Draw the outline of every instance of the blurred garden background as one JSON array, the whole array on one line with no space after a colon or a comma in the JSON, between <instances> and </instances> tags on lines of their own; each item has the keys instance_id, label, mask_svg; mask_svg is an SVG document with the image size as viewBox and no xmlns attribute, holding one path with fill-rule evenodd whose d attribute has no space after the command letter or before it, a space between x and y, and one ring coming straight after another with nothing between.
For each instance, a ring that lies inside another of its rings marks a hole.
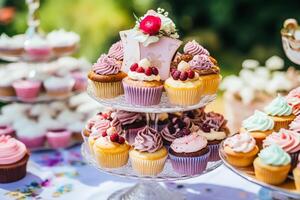
<instances>
[{"instance_id":1,"label":"blurred garden background","mask_svg":"<svg viewBox=\"0 0 300 200\"><path fill-rule=\"evenodd\" d=\"M48 32L54 29L62 28L74 31L81 35L81 47L78 55L84 56L93 62L98 58L99 54L107 50L111 44L119 39L118 31L122 30L132 28L135 22L133 12L138 16L143 15L147 9L161 7L167 10L170 17L175 21L182 40L195 39L207 48L218 60L225 75L231 73L239 71L242 61L247 58L252 58L257 59L263 63L267 58L273 55L278 55L285 59L287 66L291 64L284 55L281 43L280 31L283 21L287 18L295 18L299 17L300 2L296 0L273 0L271 2L256 0L166 0L41 0L41 7L40 11L41 25L43 31ZM26 31L27 8L24 0L0 0L0 33L6 33L12 35Z\"/></svg>"}]
</instances>

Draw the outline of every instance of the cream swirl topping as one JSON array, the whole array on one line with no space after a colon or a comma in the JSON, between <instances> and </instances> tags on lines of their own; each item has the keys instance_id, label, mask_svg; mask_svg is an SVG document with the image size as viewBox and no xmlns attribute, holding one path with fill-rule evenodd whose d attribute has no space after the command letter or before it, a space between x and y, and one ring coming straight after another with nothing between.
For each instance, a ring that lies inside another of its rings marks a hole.
<instances>
[{"instance_id":1,"label":"cream swirl topping","mask_svg":"<svg viewBox=\"0 0 300 200\"><path fill-rule=\"evenodd\" d=\"M114 58L112 58L105 54L102 54L95 64L93 66L93 71L98 74L105 75L110 75L119 73L121 68L121 63L119 62Z\"/></svg>"},{"instance_id":2,"label":"cream swirl topping","mask_svg":"<svg viewBox=\"0 0 300 200\"><path fill-rule=\"evenodd\" d=\"M128 73L128 77L129 77L134 80L145 81L159 81L161 80L160 75L156 75L152 74L153 75L148 76L144 73L140 73L133 71L129 71Z\"/></svg>"},{"instance_id":3,"label":"cream swirl topping","mask_svg":"<svg viewBox=\"0 0 300 200\"><path fill-rule=\"evenodd\" d=\"M143 152L147 152L151 153L155 152L163 147L163 143L161 135L155 130L147 126L145 128L139 131L138 132L133 145L136 150Z\"/></svg>"},{"instance_id":4,"label":"cream swirl topping","mask_svg":"<svg viewBox=\"0 0 300 200\"><path fill-rule=\"evenodd\" d=\"M119 41L115 43L110 47L108 54L108 56L109 56L116 59L117 60L123 60L124 50L122 41Z\"/></svg>"},{"instance_id":5,"label":"cream swirl topping","mask_svg":"<svg viewBox=\"0 0 300 200\"><path fill-rule=\"evenodd\" d=\"M296 132L300 133L300 116L298 116L290 123L289 127L291 131L292 130Z\"/></svg>"},{"instance_id":6,"label":"cream swirl topping","mask_svg":"<svg viewBox=\"0 0 300 200\"><path fill-rule=\"evenodd\" d=\"M170 146L170 147L174 152L181 153L190 153L199 151L203 149L207 146L207 140L205 137L195 133L179 138L175 139Z\"/></svg>"},{"instance_id":7,"label":"cream swirl topping","mask_svg":"<svg viewBox=\"0 0 300 200\"><path fill-rule=\"evenodd\" d=\"M193 41L189 41L184 47L184 53L194 55L192 56L204 54L206 55L209 55L209 52L197 42L194 39Z\"/></svg>"},{"instance_id":8,"label":"cream swirl topping","mask_svg":"<svg viewBox=\"0 0 300 200\"><path fill-rule=\"evenodd\" d=\"M256 110L254 114L255 115L253 115L246 119L242 122L243 127L248 131L263 131L272 130L274 127L274 122L272 118L271 118L266 114L260 111Z\"/></svg>"},{"instance_id":9,"label":"cream swirl topping","mask_svg":"<svg viewBox=\"0 0 300 200\"><path fill-rule=\"evenodd\" d=\"M272 116L288 116L292 114L292 108L288 103L284 97L280 96L279 96L275 98L269 105L264 108L266 109L264 109L266 113Z\"/></svg>"},{"instance_id":10,"label":"cream swirl topping","mask_svg":"<svg viewBox=\"0 0 300 200\"><path fill-rule=\"evenodd\" d=\"M258 156L261 160L264 163L268 165L278 166L285 165L289 164L291 162L291 158L289 154L285 152L282 148L275 144L273 144L261 150Z\"/></svg>"},{"instance_id":11,"label":"cream swirl topping","mask_svg":"<svg viewBox=\"0 0 300 200\"><path fill-rule=\"evenodd\" d=\"M224 140L224 146L227 146L231 148L234 152L238 152L247 153L251 151L255 148L256 144L255 139L247 132L241 132L243 133L236 134Z\"/></svg>"},{"instance_id":12,"label":"cream swirl topping","mask_svg":"<svg viewBox=\"0 0 300 200\"><path fill-rule=\"evenodd\" d=\"M15 139L10 137L11 136L6 136L2 135L1 137L0 135L0 165L12 164L22 159L26 154L27 150L25 145L19 141Z\"/></svg>"},{"instance_id":13,"label":"cream swirl topping","mask_svg":"<svg viewBox=\"0 0 300 200\"><path fill-rule=\"evenodd\" d=\"M197 134L199 134L203 136L209 141L218 140L222 140L226 138L226 133L222 131L217 131L211 130L209 133L205 132L201 131L203 130L199 130L198 129Z\"/></svg>"}]
</instances>

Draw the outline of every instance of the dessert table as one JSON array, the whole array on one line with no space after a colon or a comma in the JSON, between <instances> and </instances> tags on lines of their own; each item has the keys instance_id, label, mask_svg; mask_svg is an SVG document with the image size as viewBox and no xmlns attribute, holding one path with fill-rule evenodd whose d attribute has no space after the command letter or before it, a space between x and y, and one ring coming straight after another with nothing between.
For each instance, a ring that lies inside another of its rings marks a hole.
<instances>
[{"instance_id":1,"label":"dessert table","mask_svg":"<svg viewBox=\"0 0 300 200\"><path fill-rule=\"evenodd\" d=\"M4 200L51 199L63 200L64 199L82 199L80 200L91 199L104 200L115 191L133 185L135 182L129 179L121 178L103 173L99 173L95 168L91 167L84 162L80 153L80 147L78 146L65 150L40 152L32 153L30 162L28 164L28 172L25 178L17 182L9 184L0 184L0 199ZM199 177L183 181L167 183L164 185L175 192L182 192L190 199L199 199L198 195L201 194L201 199L224 200L226 199L247 200L259 199L257 195L260 191L259 187L248 182L238 176L223 166L221 166L214 171Z\"/></svg>"}]
</instances>

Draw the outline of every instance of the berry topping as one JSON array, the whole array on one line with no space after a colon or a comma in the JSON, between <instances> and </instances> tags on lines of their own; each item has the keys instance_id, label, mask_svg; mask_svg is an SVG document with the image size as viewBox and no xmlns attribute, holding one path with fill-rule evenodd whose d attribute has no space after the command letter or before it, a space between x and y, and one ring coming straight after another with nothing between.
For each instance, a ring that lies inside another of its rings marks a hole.
<instances>
[{"instance_id":1,"label":"berry topping","mask_svg":"<svg viewBox=\"0 0 300 200\"><path fill-rule=\"evenodd\" d=\"M119 140L119 135L116 133L115 133L110 136L110 140L113 142L118 142Z\"/></svg>"},{"instance_id":2,"label":"berry topping","mask_svg":"<svg viewBox=\"0 0 300 200\"><path fill-rule=\"evenodd\" d=\"M106 113L105 113L101 115L103 116L102 117L105 119L106 119L110 116Z\"/></svg>"},{"instance_id":3,"label":"berry topping","mask_svg":"<svg viewBox=\"0 0 300 200\"><path fill-rule=\"evenodd\" d=\"M193 79L195 76L195 72L192 70L188 70L187 73L188 73L188 77L189 79Z\"/></svg>"},{"instance_id":4,"label":"berry topping","mask_svg":"<svg viewBox=\"0 0 300 200\"><path fill-rule=\"evenodd\" d=\"M157 68L156 67L152 67L152 74L157 75L159 74L159 72Z\"/></svg>"},{"instance_id":5,"label":"berry topping","mask_svg":"<svg viewBox=\"0 0 300 200\"><path fill-rule=\"evenodd\" d=\"M184 135L189 135L191 132L189 129L185 128L184 129L183 127L182 132Z\"/></svg>"},{"instance_id":6,"label":"berry topping","mask_svg":"<svg viewBox=\"0 0 300 200\"><path fill-rule=\"evenodd\" d=\"M147 76L151 76L152 74L152 70L149 66L145 71L145 73Z\"/></svg>"},{"instance_id":7,"label":"berry topping","mask_svg":"<svg viewBox=\"0 0 300 200\"><path fill-rule=\"evenodd\" d=\"M185 70L184 72L181 72L180 76L180 80L183 81L187 80L188 76L188 74Z\"/></svg>"},{"instance_id":8,"label":"berry topping","mask_svg":"<svg viewBox=\"0 0 300 200\"><path fill-rule=\"evenodd\" d=\"M178 80L180 77L181 72L176 70L173 74L172 76L174 80Z\"/></svg>"},{"instance_id":9,"label":"berry topping","mask_svg":"<svg viewBox=\"0 0 300 200\"><path fill-rule=\"evenodd\" d=\"M176 68L175 67L171 67L170 70L171 74L175 72L176 70Z\"/></svg>"},{"instance_id":10,"label":"berry topping","mask_svg":"<svg viewBox=\"0 0 300 200\"><path fill-rule=\"evenodd\" d=\"M205 124L202 125L202 130L205 132L209 133L211 129L211 127L209 125Z\"/></svg>"},{"instance_id":11,"label":"berry topping","mask_svg":"<svg viewBox=\"0 0 300 200\"><path fill-rule=\"evenodd\" d=\"M102 137L106 137L107 135L106 131L105 133L104 131L102 134Z\"/></svg>"},{"instance_id":12,"label":"berry topping","mask_svg":"<svg viewBox=\"0 0 300 200\"><path fill-rule=\"evenodd\" d=\"M120 144L124 144L125 142L125 138L121 136L120 136L118 140L119 145Z\"/></svg>"},{"instance_id":13,"label":"berry topping","mask_svg":"<svg viewBox=\"0 0 300 200\"><path fill-rule=\"evenodd\" d=\"M138 67L136 70L136 72L140 73L144 73L145 71L143 67Z\"/></svg>"},{"instance_id":14,"label":"berry topping","mask_svg":"<svg viewBox=\"0 0 300 200\"><path fill-rule=\"evenodd\" d=\"M136 71L137 67L138 69L138 65L139 64L135 63L131 65L130 70L132 71Z\"/></svg>"}]
</instances>

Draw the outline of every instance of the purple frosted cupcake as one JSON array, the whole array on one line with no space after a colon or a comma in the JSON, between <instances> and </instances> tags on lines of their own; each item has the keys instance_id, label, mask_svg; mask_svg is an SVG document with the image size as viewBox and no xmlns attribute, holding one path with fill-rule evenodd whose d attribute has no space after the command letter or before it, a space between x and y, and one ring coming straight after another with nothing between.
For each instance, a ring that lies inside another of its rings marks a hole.
<instances>
[{"instance_id":1,"label":"purple frosted cupcake","mask_svg":"<svg viewBox=\"0 0 300 200\"><path fill-rule=\"evenodd\" d=\"M169 149L169 155L174 171L180 174L190 175L201 174L206 168L209 159L210 151L207 146L207 142L206 138L202 136L195 133L179 138L175 139L172 143Z\"/></svg>"},{"instance_id":2,"label":"purple frosted cupcake","mask_svg":"<svg viewBox=\"0 0 300 200\"><path fill-rule=\"evenodd\" d=\"M160 101L163 89L163 83L160 78L158 69L150 64L149 60L144 58L139 63L135 63L130 67L130 71L128 73L128 77L124 78L123 83L126 103L127 102L134 105L148 106L160 104Z\"/></svg>"}]
</instances>

